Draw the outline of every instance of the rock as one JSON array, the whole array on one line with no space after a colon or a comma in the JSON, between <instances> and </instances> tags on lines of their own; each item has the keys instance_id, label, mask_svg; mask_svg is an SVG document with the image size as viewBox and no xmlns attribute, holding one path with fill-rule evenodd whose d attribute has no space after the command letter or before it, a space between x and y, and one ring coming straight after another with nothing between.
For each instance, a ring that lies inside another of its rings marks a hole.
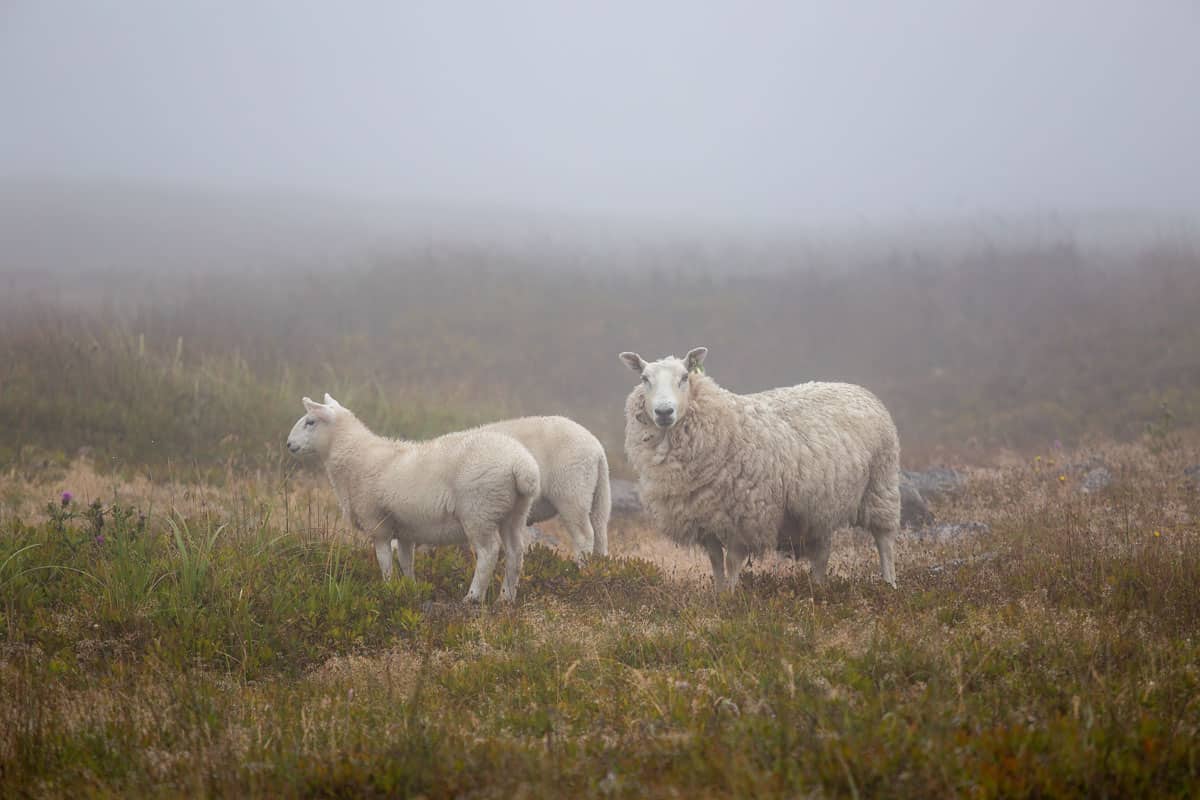
<instances>
[{"instance_id":1,"label":"rock","mask_svg":"<svg viewBox=\"0 0 1200 800\"><path fill-rule=\"evenodd\" d=\"M913 486L923 499L927 500L936 501L956 496L962 493L966 485L966 477L961 473L949 467L934 467L924 471L901 470L901 479L902 485L906 481Z\"/></svg>"},{"instance_id":2,"label":"rock","mask_svg":"<svg viewBox=\"0 0 1200 800\"><path fill-rule=\"evenodd\" d=\"M932 524L934 517L921 494L913 483L901 477L900 485L901 503L901 525L905 528L917 528Z\"/></svg>"},{"instance_id":3,"label":"rock","mask_svg":"<svg viewBox=\"0 0 1200 800\"><path fill-rule=\"evenodd\" d=\"M960 537L986 534L990 532L990 526L985 523L974 521L968 522L938 524L913 531L911 535L918 540L944 542Z\"/></svg>"},{"instance_id":4,"label":"rock","mask_svg":"<svg viewBox=\"0 0 1200 800\"><path fill-rule=\"evenodd\" d=\"M1113 479L1111 472L1106 466L1102 465L1091 468L1084 476L1080 485L1080 491L1084 493L1094 493L1102 490L1106 488L1112 483Z\"/></svg>"},{"instance_id":5,"label":"rock","mask_svg":"<svg viewBox=\"0 0 1200 800\"><path fill-rule=\"evenodd\" d=\"M1184 469L1184 475L1188 482L1195 488L1200 489L1200 464L1197 464Z\"/></svg>"},{"instance_id":6,"label":"rock","mask_svg":"<svg viewBox=\"0 0 1200 800\"><path fill-rule=\"evenodd\" d=\"M986 552L969 559L965 558L956 558L942 564L933 565L927 569L930 574L939 574L950 570L954 570L972 563L984 563L992 561L998 556L995 552Z\"/></svg>"},{"instance_id":7,"label":"rock","mask_svg":"<svg viewBox=\"0 0 1200 800\"><path fill-rule=\"evenodd\" d=\"M640 499L637 482L613 478L610 482L610 489L612 505L612 514L636 514L642 512L643 508Z\"/></svg>"}]
</instances>

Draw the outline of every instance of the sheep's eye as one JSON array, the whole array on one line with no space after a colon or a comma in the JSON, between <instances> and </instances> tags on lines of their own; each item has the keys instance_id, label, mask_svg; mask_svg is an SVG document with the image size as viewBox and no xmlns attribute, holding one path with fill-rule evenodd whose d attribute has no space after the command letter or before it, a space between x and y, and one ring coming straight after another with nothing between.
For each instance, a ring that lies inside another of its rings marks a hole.
<instances>
[{"instance_id":1,"label":"sheep's eye","mask_svg":"<svg viewBox=\"0 0 1200 800\"><path fill-rule=\"evenodd\" d=\"M689 379L689 375L685 373L680 380L680 385L682 385L687 383Z\"/></svg>"},{"instance_id":2,"label":"sheep's eye","mask_svg":"<svg viewBox=\"0 0 1200 800\"><path fill-rule=\"evenodd\" d=\"M641 380L643 384L649 385L650 382L648 377L642 374L641 379Z\"/></svg>"},{"instance_id":3,"label":"sheep's eye","mask_svg":"<svg viewBox=\"0 0 1200 800\"><path fill-rule=\"evenodd\" d=\"M316 424L316 420L312 418L310 418L306 420L305 425L307 427L311 427L315 425Z\"/></svg>"}]
</instances>

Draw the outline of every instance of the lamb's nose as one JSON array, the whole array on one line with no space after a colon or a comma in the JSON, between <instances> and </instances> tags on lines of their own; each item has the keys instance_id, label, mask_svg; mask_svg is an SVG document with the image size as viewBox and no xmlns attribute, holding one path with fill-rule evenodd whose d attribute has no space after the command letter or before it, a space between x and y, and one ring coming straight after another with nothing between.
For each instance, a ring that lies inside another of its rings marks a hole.
<instances>
[{"instance_id":1,"label":"lamb's nose","mask_svg":"<svg viewBox=\"0 0 1200 800\"><path fill-rule=\"evenodd\" d=\"M670 418L674 414L674 409L669 407L657 407L653 410L657 416L664 419Z\"/></svg>"},{"instance_id":2,"label":"lamb's nose","mask_svg":"<svg viewBox=\"0 0 1200 800\"><path fill-rule=\"evenodd\" d=\"M287 446L290 451L294 453L298 450L298 446L292 442L287 442Z\"/></svg>"}]
</instances>

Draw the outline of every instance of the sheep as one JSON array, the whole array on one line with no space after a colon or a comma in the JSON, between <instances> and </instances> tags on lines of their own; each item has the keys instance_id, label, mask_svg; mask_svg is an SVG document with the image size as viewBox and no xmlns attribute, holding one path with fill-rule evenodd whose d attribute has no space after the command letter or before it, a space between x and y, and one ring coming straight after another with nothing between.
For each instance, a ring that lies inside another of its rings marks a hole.
<instances>
[{"instance_id":1,"label":"sheep","mask_svg":"<svg viewBox=\"0 0 1200 800\"><path fill-rule=\"evenodd\" d=\"M524 526L539 488L540 476L535 458L512 437L482 430L452 433L424 442L388 439L375 435L351 412L326 393L324 405L303 397L305 413L295 424L286 441L290 453L300 458L315 456L325 468L348 525L371 536L384 580L392 578L394 548L404 574L413 577L412 557L415 544L469 543L477 557L474 575L464 602L482 602L494 571L502 543L507 564L501 590L502 600L514 601L522 567Z\"/></svg>"},{"instance_id":2,"label":"sheep","mask_svg":"<svg viewBox=\"0 0 1200 800\"><path fill-rule=\"evenodd\" d=\"M702 546L710 557L716 589L733 590L749 557L773 547L809 559L815 583L824 582L833 531L850 525L866 528L875 538L883 580L896 587L893 546L900 523L899 437L889 412L872 393L854 384L813 382L743 396L724 389L702 372L707 349L699 346L682 359L670 356L648 364L637 353L623 352L620 357L642 380L628 396L625 408L625 451L639 478L642 498L660 529L677 544Z\"/></svg>"},{"instance_id":3,"label":"sheep","mask_svg":"<svg viewBox=\"0 0 1200 800\"><path fill-rule=\"evenodd\" d=\"M608 462L603 446L585 427L560 415L518 418L484 425L476 429L509 435L525 446L538 462L541 479L540 493L535 502L528 522L532 524L559 516L569 535L574 558L581 559L588 553L607 556L607 529L611 508Z\"/></svg>"}]
</instances>

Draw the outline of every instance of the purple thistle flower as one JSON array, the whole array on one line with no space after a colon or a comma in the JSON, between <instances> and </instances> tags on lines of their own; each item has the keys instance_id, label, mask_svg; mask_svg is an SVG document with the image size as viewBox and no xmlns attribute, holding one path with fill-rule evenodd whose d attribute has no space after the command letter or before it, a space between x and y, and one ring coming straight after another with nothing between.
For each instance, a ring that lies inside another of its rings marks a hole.
<instances>
[{"instance_id":1,"label":"purple thistle flower","mask_svg":"<svg viewBox=\"0 0 1200 800\"><path fill-rule=\"evenodd\" d=\"M64 507L68 506L72 501L74 497L70 491L63 491L61 497L61 505Z\"/></svg>"},{"instance_id":2,"label":"purple thistle flower","mask_svg":"<svg viewBox=\"0 0 1200 800\"><path fill-rule=\"evenodd\" d=\"M1061 451L1063 446L1059 439L1054 440L1053 446L1056 451Z\"/></svg>"},{"instance_id":3,"label":"purple thistle flower","mask_svg":"<svg viewBox=\"0 0 1200 800\"><path fill-rule=\"evenodd\" d=\"M105 538L103 534L99 534L95 536L95 543L102 546L105 542Z\"/></svg>"}]
</instances>

